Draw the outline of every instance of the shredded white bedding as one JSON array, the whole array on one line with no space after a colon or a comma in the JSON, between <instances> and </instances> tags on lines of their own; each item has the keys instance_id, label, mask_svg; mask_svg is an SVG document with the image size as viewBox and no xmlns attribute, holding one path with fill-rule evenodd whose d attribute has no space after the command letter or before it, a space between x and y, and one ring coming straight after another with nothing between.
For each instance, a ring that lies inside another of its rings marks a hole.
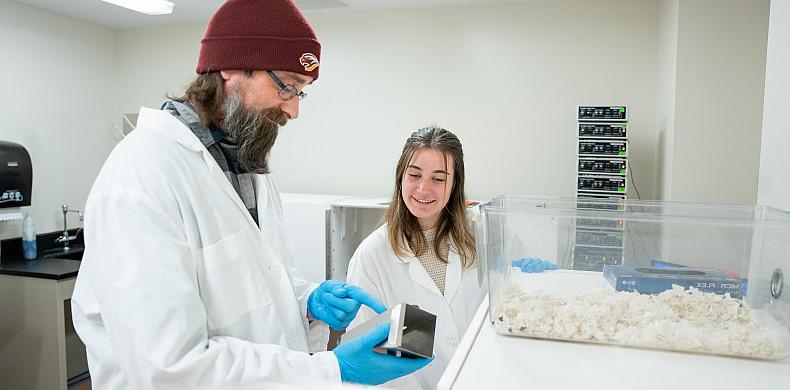
<instances>
[{"instance_id":1,"label":"shredded white bedding","mask_svg":"<svg viewBox=\"0 0 790 390\"><path fill-rule=\"evenodd\" d=\"M548 294L540 290L527 292L512 284L504 285L492 309L493 324L499 333L532 337L605 343L652 348L741 356L766 359L784 358L790 350L790 335L788 329L764 312L750 308L744 301L711 293L704 293L692 288L687 291L679 286L656 295L645 295L634 292L617 292L607 288L582 293Z\"/></svg>"}]
</instances>

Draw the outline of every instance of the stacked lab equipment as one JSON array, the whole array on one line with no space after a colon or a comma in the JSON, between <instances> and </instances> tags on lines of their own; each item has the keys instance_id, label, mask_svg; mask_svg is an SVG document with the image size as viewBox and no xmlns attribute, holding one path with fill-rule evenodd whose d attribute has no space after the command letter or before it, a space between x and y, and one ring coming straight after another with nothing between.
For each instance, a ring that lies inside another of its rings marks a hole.
<instances>
[{"instance_id":1,"label":"stacked lab equipment","mask_svg":"<svg viewBox=\"0 0 790 390\"><path fill-rule=\"evenodd\" d=\"M626 106L579 106L577 110L577 194L578 202L576 207L590 209L602 209L612 211L622 210L627 191L628 151L628 119ZM601 271L604 265L621 265L624 257L625 231L622 220L587 218L578 218L575 225L573 269L588 271ZM585 199L602 201L584 202Z\"/></svg>"}]
</instances>

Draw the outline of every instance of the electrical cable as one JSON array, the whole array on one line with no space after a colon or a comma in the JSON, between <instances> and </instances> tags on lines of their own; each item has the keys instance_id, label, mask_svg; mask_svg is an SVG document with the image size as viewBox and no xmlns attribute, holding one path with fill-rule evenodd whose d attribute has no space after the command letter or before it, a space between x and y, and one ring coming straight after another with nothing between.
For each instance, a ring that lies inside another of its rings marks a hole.
<instances>
[{"instance_id":1,"label":"electrical cable","mask_svg":"<svg viewBox=\"0 0 790 390\"><path fill-rule=\"evenodd\" d=\"M630 161L626 161L628 169L628 172L631 178L631 184L632 184L637 195L637 199L641 199L641 196L636 185L635 181L633 177L633 174L631 166Z\"/></svg>"}]
</instances>

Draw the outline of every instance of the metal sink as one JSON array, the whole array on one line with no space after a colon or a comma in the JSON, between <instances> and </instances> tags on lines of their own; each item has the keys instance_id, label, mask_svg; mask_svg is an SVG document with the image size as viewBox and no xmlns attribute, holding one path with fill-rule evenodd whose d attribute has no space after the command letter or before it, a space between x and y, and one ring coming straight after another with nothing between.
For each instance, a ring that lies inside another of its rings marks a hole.
<instances>
[{"instance_id":1,"label":"metal sink","mask_svg":"<svg viewBox=\"0 0 790 390\"><path fill-rule=\"evenodd\" d=\"M81 260L84 252L84 246L73 246L68 249L70 250L64 251L62 248L46 251L46 253L42 253L41 257L46 258L70 259L73 260Z\"/></svg>"}]
</instances>

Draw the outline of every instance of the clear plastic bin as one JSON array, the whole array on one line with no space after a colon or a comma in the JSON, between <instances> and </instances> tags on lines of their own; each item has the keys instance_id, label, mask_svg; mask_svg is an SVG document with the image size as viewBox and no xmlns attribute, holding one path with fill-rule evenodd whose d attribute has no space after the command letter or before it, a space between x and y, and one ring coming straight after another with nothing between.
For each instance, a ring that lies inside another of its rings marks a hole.
<instances>
[{"instance_id":1,"label":"clear plastic bin","mask_svg":"<svg viewBox=\"0 0 790 390\"><path fill-rule=\"evenodd\" d=\"M482 265L489 278L491 323L499 334L736 356L763 359L782 359L790 355L790 291L784 291L783 277L790 274L790 213L762 206L595 199L526 198L500 196L481 206L481 215L477 220L478 250ZM540 272L526 272L513 264L515 259L543 259L556 264L559 269Z\"/></svg>"}]
</instances>

